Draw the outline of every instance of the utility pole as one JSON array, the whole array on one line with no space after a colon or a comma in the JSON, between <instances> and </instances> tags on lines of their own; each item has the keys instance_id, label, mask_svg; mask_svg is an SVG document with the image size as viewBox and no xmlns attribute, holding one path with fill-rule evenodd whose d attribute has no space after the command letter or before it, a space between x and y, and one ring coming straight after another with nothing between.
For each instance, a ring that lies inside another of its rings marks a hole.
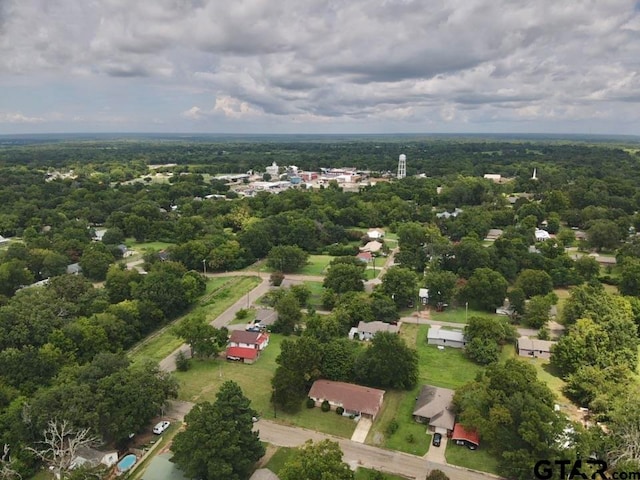
<instances>
[{"instance_id":1,"label":"utility pole","mask_svg":"<svg viewBox=\"0 0 640 480\"><path fill-rule=\"evenodd\" d=\"M206 259L204 259L202 260L203 266L203 272L206 277Z\"/></svg>"},{"instance_id":2,"label":"utility pole","mask_svg":"<svg viewBox=\"0 0 640 480\"><path fill-rule=\"evenodd\" d=\"M465 324L468 324L468 302L465 302Z\"/></svg>"}]
</instances>

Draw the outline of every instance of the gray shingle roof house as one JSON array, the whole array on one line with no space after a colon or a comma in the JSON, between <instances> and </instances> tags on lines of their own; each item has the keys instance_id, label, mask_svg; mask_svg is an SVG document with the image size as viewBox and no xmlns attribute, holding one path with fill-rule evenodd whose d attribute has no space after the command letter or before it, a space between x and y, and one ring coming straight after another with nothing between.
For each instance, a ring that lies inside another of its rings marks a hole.
<instances>
[{"instance_id":1,"label":"gray shingle roof house","mask_svg":"<svg viewBox=\"0 0 640 480\"><path fill-rule=\"evenodd\" d=\"M455 415L453 411L452 402L454 394L453 390L428 385L424 385L416 399L415 407L413 413L413 417L417 422L428 424L431 431L447 435L451 433L454 427L455 421Z\"/></svg>"},{"instance_id":2,"label":"gray shingle roof house","mask_svg":"<svg viewBox=\"0 0 640 480\"><path fill-rule=\"evenodd\" d=\"M367 322L360 321L356 329L352 329L348 335L353 339L357 335L360 340L370 340L379 332L384 332L399 333L399 325L392 325L392 324L379 321Z\"/></svg>"},{"instance_id":3,"label":"gray shingle roof house","mask_svg":"<svg viewBox=\"0 0 640 480\"><path fill-rule=\"evenodd\" d=\"M522 337L517 339L517 349L519 356L534 358L538 358L549 359L551 356L551 348L556 342Z\"/></svg>"},{"instance_id":4,"label":"gray shingle roof house","mask_svg":"<svg viewBox=\"0 0 640 480\"><path fill-rule=\"evenodd\" d=\"M466 344L463 332L459 330L446 330L437 325L430 326L427 336L428 344L458 348L463 348Z\"/></svg>"}]
</instances>

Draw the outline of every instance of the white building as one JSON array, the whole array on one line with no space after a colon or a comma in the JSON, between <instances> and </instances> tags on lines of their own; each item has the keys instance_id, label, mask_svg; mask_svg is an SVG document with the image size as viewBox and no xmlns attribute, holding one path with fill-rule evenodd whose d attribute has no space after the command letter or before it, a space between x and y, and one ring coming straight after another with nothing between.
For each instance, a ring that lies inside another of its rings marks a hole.
<instances>
[{"instance_id":1,"label":"white building","mask_svg":"<svg viewBox=\"0 0 640 480\"><path fill-rule=\"evenodd\" d=\"M430 327L427 336L428 344L458 348L463 348L466 344L463 331L458 330L446 330L436 325Z\"/></svg>"},{"instance_id":2,"label":"white building","mask_svg":"<svg viewBox=\"0 0 640 480\"><path fill-rule=\"evenodd\" d=\"M545 230L539 229L536 228L535 233L535 241L538 242L542 242L550 239L551 238L549 233Z\"/></svg>"},{"instance_id":3,"label":"white building","mask_svg":"<svg viewBox=\"0 0 640 480\"><path fill-rule=\"evenodd\" d=\"M276 162L274 161L271 166L266 167L266 173L270 175L271 175L272 178L277 178L279 175L279 167L278 167Z\"/></svg>"}]
</instances>

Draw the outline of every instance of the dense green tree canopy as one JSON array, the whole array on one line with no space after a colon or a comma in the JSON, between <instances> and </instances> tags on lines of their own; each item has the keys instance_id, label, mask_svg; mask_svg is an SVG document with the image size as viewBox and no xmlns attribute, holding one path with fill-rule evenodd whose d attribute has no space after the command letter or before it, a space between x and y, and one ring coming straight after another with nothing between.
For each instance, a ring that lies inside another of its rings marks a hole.
<instances>
[{"instance_id":1,"label":"dense green tree canopy","mask_svg":"<svg viewBox=\"0 0 640 480\"><path fill-rule=\"evenodd\" d=\"M338 443L328 440L324 440L315 444L310 440L297 450L293 456L282 468L279 473L280 480L355 480L354 472L350 469L349 465L342 461L342 452Z\"/></svg>"},{"instance_id":2,"label":"dense green tree canopy","mask_svg":"<svg viewBox=\"0 0 640 480\"><path fill-rule=\"evenodd\" d=\"M174 455L172 459L189 477L210 480L247 480L253 471L255 463L264 455L265 449L260 441L258 432L252 432L253 425L252 418L257 413L250 408L250 400L245 397L241 389L235 382L227 381L221 386L214 403L204 402L195 406L184 419L188 427L174 437L172 448Z\"/></svg>"}]
</instances>

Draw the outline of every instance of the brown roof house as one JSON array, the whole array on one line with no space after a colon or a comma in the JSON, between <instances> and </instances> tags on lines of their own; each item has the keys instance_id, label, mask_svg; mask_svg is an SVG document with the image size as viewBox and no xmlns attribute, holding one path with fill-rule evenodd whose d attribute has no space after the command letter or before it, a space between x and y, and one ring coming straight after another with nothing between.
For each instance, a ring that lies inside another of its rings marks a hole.
<instances>
[{"instance_id":1,"label":"brown roof house","mask_svg":"<svg viewBox=\"0 0 640 480\"><path fill-rule=\"evenodd\" d=\"M524 357L549 359L551 356L551 348L556 342L523 337L517 339L517 347L518 355Z\"/></svg>"},{"instance_id":2,"label":"brown roof house","mask_svg":"<svg viewBox=\"0 0 640 480\"><path fill-rule=\"evenodd\" d=\"M329 402L330 406L334 409L340 407L344 408L344 415L351 415L362 416L374 419L378 413L382 405L385 391L373 388L346 383L327 380L316 380L312 386L308 396L316 402L316 406L320 406L325 400Z\"/></svg>"},{"instance_id":3,"label":"brown roof house","mask_svg":"<svg viewBox=\"0 0 640 480\"><path fill-rule=\"evenodd\" d=\"M416 399L415 407L413 413L413 417L417 422L428 424L431 431L445 435L450 435L453 430L455 422L455 415L453 411L452 402L454 394L453 390L428 385L424 385Z\"/></svg>"}]
</instances>

